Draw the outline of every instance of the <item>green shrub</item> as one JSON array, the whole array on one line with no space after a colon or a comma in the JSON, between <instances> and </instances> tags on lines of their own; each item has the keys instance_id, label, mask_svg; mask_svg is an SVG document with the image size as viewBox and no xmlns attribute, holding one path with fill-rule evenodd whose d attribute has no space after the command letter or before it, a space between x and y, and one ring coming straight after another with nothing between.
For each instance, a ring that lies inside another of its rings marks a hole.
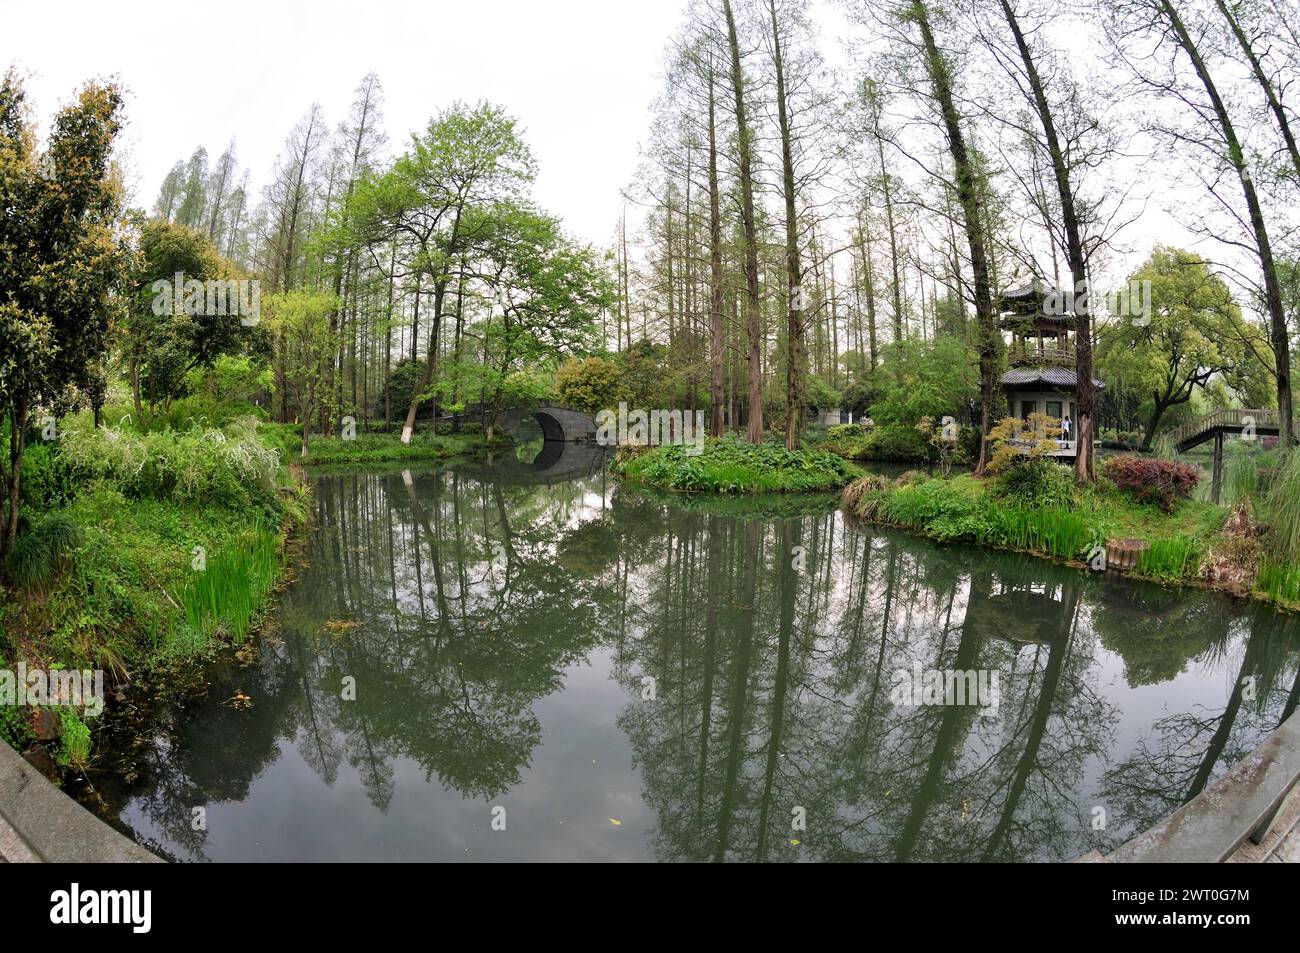
<instances>
[{"instance_id":1,"label":"green shrub","mask_svg":"<svg viewBox=\"0 0 1300 953\"><path fill-rule=\"evenodd\" d=\"M568 406L593 414L603 409L617 408L620 396L623 390L622 369L617 362L596 356L583 359L570 359L560 366L556 374L555 387L559 401Z\"/></svg>"},{"instance_id":2,"label":"green shrub","mask_svg":"<svg viewBox=\"0 0 1300 953\"><path fill-rule=\"evenodd\" d=\"M754 445L734 438L710 439L706 440L701 454L688 454L682 445L659 446L633 456L620 453L613 464L615 471L661 489L731 493L750 492L806 492L836 490L848 484L856 472L836 454L815 450L787 450L781 445L773 443Z\"/></svg>"},{"instance_id":3,"label":"green shrub","mask_svg":"<svg viewBox=\"0 0 1300 953\"><path fill-rule=\"evenodd\" d=\"M934 459L935 453L927 438L913 426L902 424L890 424L876 427L867 439L860 456L864 459L886 462L915 463L929 463Z\"/></svg>"},{"instance_id":4,"label":"green shrub","mask_svg":"<svg viewBox=\"0 0 1300 953\"><path fill-rule=\"evenodd\" d=\"M276 506L276 480L279 467L279 453L256 439L257 421L246 418L220 429L194 425L190 430L139 434L117 428L65 431L60 441L60 452L73 476L84 481L103 480L116 486L128 495L176 499L198 504L211 502L237 506L258 505Z\"/></svg>"},{"instance_id":5,"label":"green shrub","mask_svg":"<svg viewBox=\"0 0 1300 953\"><path fill-rule=\"evenodd\" d=\"M1067 468L1044 457L1015 465L996 478L990 490L996 498L1012 504L1033 508L1048 507L1072 508L1075 503L1075 483L1073 475Z\"/></svg>"},{"instance_id":6,"label":"green shrub","mask_svg":"<svg viewBox=\"0 0 1300 953\"><path fill-rule=\"evenodd\" d=\"M991 527L991 508L983 498L977 485L961 480L929 479L902 487L893 493L881 508L888 521L923 531L941 540L970 539L986 538Z\"/></svg>"},{"instance_id":7,"label":"green shrub","mask_svg":"<svg viewBox=\"0 0 1300 953\"><path fill-rule=\"evenodd\" d=\"M828 439L844 439L868 436L869 432L867 427L858 423L849 424L838 424L827 428L826 434Z\"/></svg>"},{"instance_id":8,"label":"green shrub","mask_svg":"<svg viewBox=\"0 0 1300 953\"><path fill-rule=\"evenodd\" d=\"M90 729L73 708L66 707L58 709L61 723L61 734L55 756L56 763L63 769L72 768L84 769L89 763L92 745Z\"/></svg>"},{"instance_id":9,"label":"green shrub","mask_svg":"<svg viewBox=\"0 0 1300 953\"><path fill-rule=\"evenodd\" d=\"M77 488L76 483L64 460L52 444L38 443L26 448L21 468L21 492L24 505L41 510L51 509L63 506L75 499Z\"/></svg>"},{"instance_id":10,"label":"green shrub","mask_svg":"<svg viewBox=\"0 0 1300 953\"><path fill-rule=\"evenodd\" d=\"M485 431L483 425L477 421L462 421L458 431L451 422L438 423L435 428L436 434L441 436L452 435L458 433L461 435L482 435Z\"/></svg>"}]
</instances>

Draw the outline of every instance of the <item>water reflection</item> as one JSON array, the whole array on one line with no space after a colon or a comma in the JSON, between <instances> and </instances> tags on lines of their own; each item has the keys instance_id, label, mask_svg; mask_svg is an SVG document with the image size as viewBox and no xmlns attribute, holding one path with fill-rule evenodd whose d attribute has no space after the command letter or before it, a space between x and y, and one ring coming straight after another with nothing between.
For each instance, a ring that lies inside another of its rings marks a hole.
<instances>
[{"instance_id":1,"label":"water reflection","mask_svg":"<svg viewBox=\"0 0 1300 953\"><path fill-rule=\"evenodd\" d=\"M308 564L281 601L278 638L250 668L231 661L212 667L208 694L169 725L130 788L105 789L139 839L186 859L551 859L984 861L1069 859L1095 847L1106 851L1199 791L1296 707L1300 640L1295 619L1213 595L1115 583L1026 558L947 546L875 528L849 527L837 512L749 515L679 508L613 487L595 458L568 449L542 471L517 458L432 472L320 477ZM1002 691L995 715L969 705L902 705L890 690L896 670L995 671ZM207 831L192 831L193 807L206 807ZM506 830L493 830L491 807L505 807ZM238 691L254 699L246 712L227 703Z\"/></svg>"}]
</instances>

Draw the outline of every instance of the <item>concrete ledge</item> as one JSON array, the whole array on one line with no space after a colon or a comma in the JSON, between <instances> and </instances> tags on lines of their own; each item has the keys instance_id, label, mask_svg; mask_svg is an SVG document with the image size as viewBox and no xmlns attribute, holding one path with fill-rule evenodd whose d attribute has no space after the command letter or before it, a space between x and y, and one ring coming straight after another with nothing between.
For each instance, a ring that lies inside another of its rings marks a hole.
<instances>
[{"instance_id":1,"label":"concrete ledge","mask_svg":"<svg viewBox=\"0 0 1300 953\"><path fill-rule=\"evenodd\" d=\"M1152 828L1132 839L1105 858L1111 862L1179 862L1222 863L1234 854L1251 837L1258 844L1277 820L1280 809L1300 779L1300 712L1296 712L1253 751L1205 791Z\"/></svg>"},{"instance_id":2,"label":"concrete ledge","mask_svg":"<svg viewBox=\"0 0 1300 953\"><path fill-rule=\"evenodd\" d=\"M0 861L13 862L97 863L162 863L159 858L122 835L59 790L6 744L0 742Z\"/></svg>"}]
</instances>

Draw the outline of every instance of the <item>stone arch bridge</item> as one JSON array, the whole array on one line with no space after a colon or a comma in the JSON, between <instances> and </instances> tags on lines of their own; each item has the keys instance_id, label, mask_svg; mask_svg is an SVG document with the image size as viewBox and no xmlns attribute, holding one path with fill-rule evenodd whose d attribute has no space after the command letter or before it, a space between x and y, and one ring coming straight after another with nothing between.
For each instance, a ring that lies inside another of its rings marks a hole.
<instances>
[{"instance_id":1,"label":"stone arch bridge","mask_svg":"<svg viewBox=\"0 0 1300 953\"><path fill-rule=\"evenodd\" d=\"M514 436L519 426L527 419L535 419L540 426L547 442L596 443L596 422L591 414L558 404L542 403L503 409L497 419L496 426ZM478 407L458 415L439 417L438 423L457 420L482 423L486 421L486 408Z\"/></svg>"}]
</instances>

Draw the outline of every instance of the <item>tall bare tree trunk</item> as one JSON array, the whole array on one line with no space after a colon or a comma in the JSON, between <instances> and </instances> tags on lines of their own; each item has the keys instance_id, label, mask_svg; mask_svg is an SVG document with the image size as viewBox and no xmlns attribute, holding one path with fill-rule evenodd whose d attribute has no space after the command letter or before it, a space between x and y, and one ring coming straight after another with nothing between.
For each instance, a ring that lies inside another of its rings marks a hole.
<instances>
[{"instance_id":1,"label":"tall bare tree trunk","mask_svg":"<svg viewBox=\"0 0 1300 953\"><path fill-rule=\"evenodd\" d=\"M1250 65L1253 73L1263 92L1286 145L1296 175L1300 178L1300 149L1286 112L1273 85L1264 70L1261 62L1238 20L1231 12L1223 0L1216 0L1218 8L1229 24L1231 29ZM1280 412L1283 417L1282 438L1284 445L1294 441L1293 403L1288 377L1284 404L1281 371L1283 365L1279 363L1278 395ZM1276 358L1279 347L1286 356L1286 366L1289 373L1290 348L1285 321L1279 326L1270 312L1272 324L1272 343Z\"/></svg>"},{"instance_id":2,"label":"tall bare tree trunk","mask_svg":"<svg viewBox=\"0 0 1300 953\"><path fill-rule=\"evenodd\" d=\"M920 30L935 98L939 105L955 169L958 201L961 205L971 260L977 323L981 395L981 447L976 473L982 476L988 463L988 435L991 430L999 362L1000 340L993 303L978 175L966 143L955 101L948 66L937 46L924 0L912 0L908 16L916 22Z\"/></svg>"},{"instance_id":3,"label":"tall bare tree trunk","mask_svg":"<svg viewBox=\"0 0 1300 953\"><path fill-rule=\"evenodd\" d=\"M806 357L804 343L802 274L798 246L798 228L795 195L795 181L784 69L781 50L780 31L774 0L769 0L769 11L771 20L779 129L781 138L782 172L785 212L785 249L788 298L786 356L786 448L792 451L798 447L802 427L803 365Z\"/></svg>"},{"instance_id":4,"label":"tall bare tree trunk","mask_svg":"<svg viewBox=\"0 0 1300 953\"><path fill-rule=\"evenodd\" d=\"M1074 286L1073 295L1067 297L1075 316L1076 354L1075 438L1076 446L1075 474L1077 482L1086 483L1095 481L1093 449L1095 431L1092 338L1087 279L1086 261L1069 173L1045 91L1036 63L1009 0L1000 0L1004 14L1015 39L1028 78L1034 105L1043 129L1057 187L1066 239L1068 261Z\"/></svg>"},{"instance_id":5,"label":"tall bare tree trunk","mask_svg":"<svg viewBox=\"0 0 1300 953\"><path fill-rule=\"evenodd\" d=\"M710 282L711 375L710 390L710 434L715 438L723 435L723 368L724 354L723 331L723 290L722 237L717 159L715 93L715 78L711 57L708 69L709 202Z\"/></svg>"},{"instance_id":6,"label":"tall bare tree trunk","mask_svg":"<svg viewBox=\"0 0 1300 953\"><path fill-rule=\"evenodd\" d=\"M739 177L741 189L741 213L744 250L744 271L746 279L746 319L748 358L748 417L747 440L753 444L761 444L763 437L763 400L762 335L758 280L757 243L753 193L752 160L753 147L744 98L744 81L735 21L730 0L722 0L728 31L728 41L731 59L731 81L734 93L739 157Z\"/></svg>"}]
</instances>

